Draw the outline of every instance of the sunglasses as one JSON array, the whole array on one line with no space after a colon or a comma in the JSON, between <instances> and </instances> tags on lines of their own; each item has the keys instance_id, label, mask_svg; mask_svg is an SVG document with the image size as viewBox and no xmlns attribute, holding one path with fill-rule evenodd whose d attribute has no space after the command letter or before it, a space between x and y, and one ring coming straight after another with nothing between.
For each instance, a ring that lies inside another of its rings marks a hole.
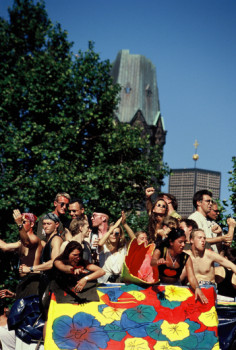
<instances>
[{"instance_id":1,"label":"sunglasses","mask_svg":"<svg viewBox=\"0 0 236 350\"><path fill-rule=\"evenodd\" d=\"M120 235L120 233L121 232L117 231L110 234L114 234L116 236Z\"/></svg>"},{"instance_id":2,"label":"sunglasses","mask_svg":"<svg viewBox=\"0 0 236 350\"><path fill-rule=\"evenodd\" d=\"M166 210L166 205L162 204L164 205L160 204L157 204L157 207L165 208Z\"/></svg>"},{"instance_id":3,"label":"sunglasses","mask_svg":"<svg viewBox=\"0 0 236 350\"><path fill-rule=\"evenodd\" d=\"M67 209L69 205L69 203L59 202L58 203L61 207L61 208L65 206Z\"/></svg>"}]
</instances>

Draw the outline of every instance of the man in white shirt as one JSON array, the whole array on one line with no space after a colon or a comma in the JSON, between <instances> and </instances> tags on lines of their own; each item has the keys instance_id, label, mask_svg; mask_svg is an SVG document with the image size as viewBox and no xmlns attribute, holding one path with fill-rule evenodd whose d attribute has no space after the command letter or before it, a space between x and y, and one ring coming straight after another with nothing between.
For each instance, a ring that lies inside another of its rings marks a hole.
<instances>
[{"instance_id":1,"label":"man in white shirt","mask_svg":"<svg viewBox=\"0 0 236 350\"><path fill-rule=\"evenodd\" d=\"M206 190L201 190L197 192L196 192L193 197L193 204L196 209L197 210L188 217L188 218L194 220L197 224L199 229L201 229L205 232L206 236L206 241L210 243L212 248L215 252L218 252L216 245L216 243L222 242L231 243L232 241L232 235L230 234L215 237L213 232L211 223L207 218L208 213L211 211L212 204L213 202L212 198L212 194L210 191Z\"/></svg>"}]
</instances>

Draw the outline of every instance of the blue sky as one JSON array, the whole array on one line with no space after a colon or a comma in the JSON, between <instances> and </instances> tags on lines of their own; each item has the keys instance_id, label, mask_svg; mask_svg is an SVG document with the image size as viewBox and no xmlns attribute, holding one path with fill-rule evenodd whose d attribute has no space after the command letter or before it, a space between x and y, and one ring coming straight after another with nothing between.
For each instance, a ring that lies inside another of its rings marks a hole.
<instances>
[{"instance_id":1,"label":"blue sky","mask_svg":"<svg viewBox=\"0 0 236 350\"><path fill-rule=\"evenodd\" d=\"M228 190L228 173L232 168L232 157L236 155L236 140L235 136L236 118L236 71L235 67L236 57L236 0L118 0L45 0L46 8L51 21L61 23L63 29L67 30L69 40L74 42L73 51L87 50L89 40L95 41L95 49L100 55L102 59L114 60L119 50L124 49L129 49L131 54L141 54L149 58L156 67L161 110L167 132L166 144L164 148L164 160L172 168L193 168L194 141L198 140L199 145L198 149L199 159L197 163L197 168L220 171L222 175L221 188L221 199L228 199L230 194ZM7 17L7 8L14 2L11 0L0 0L0 15ZM163 190L167 191L168 179L166 177Z\"/></svg>"}]
</instances>

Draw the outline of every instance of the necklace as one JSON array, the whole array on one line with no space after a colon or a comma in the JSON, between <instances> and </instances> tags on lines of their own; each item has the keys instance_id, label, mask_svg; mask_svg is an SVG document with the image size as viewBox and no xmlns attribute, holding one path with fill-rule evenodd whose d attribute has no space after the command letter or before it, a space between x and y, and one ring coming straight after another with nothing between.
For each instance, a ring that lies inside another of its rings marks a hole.
<instances>
[{"instance_id":1,"label":"necklace","mask_svg":"<svg viewBox=\"0 0 236 350\"><path fill-rule=\"evenodd\" d=\"M168 251L169 255L172 262L172 266L174 267L175 263L177 260L177 258L173 257L172 256L169 250Z\"/></svg>"}]
</instances>

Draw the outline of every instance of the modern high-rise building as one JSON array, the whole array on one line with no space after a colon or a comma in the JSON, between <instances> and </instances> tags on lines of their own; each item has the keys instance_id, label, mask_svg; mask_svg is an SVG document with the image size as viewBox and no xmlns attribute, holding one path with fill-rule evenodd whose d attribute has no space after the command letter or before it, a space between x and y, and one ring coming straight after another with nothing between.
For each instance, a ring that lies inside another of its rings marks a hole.
<instances>
[{"instance_id":1,"label":"modern high-rise building","mask_svg":"<svg viewBox=\"0 0 236 350\"><path fill-rule=\"evenodd\" d=\"M194 193L200 190L206 189L211 191L214 199L219 199L220 197L221 176L220 172L201 169L195 168L190 169L173 169L171 174L169 177L169 187L168 192L172 194L177 198L178 204L178 213L183 217L188 217L195 209L192 200Z\"/></svg>"}]
</instances>

